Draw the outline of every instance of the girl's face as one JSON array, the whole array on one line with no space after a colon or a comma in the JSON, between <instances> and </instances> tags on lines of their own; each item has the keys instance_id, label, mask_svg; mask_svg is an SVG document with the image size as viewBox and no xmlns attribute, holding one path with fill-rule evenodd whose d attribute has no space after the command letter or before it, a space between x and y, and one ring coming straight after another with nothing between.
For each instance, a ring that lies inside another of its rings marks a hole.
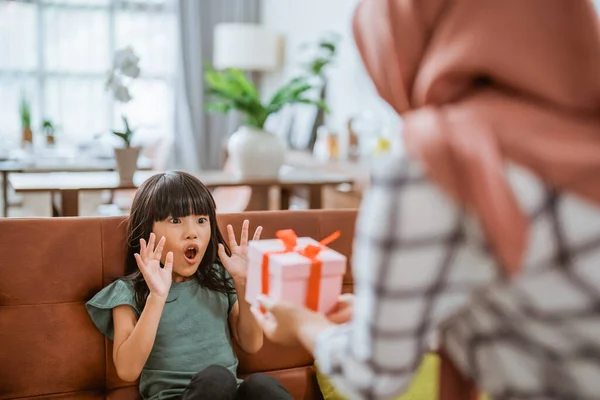
<instances>
[{"instance_id":1,"label":"girl's face","mask_svg":"<svg viewBox=\"0 0 600 400\"><path fill-rule=\"evenodd\" d=\"M189 216L178 218L168 217L164 220L153 223L152 231L156 236L157 244L163 235L166 240L162 255L162 262L164 263L166 256L169 251L173 252L173 282L180 282L188 280L192 278L196 272L202 260L211 239L211 227L210 220L208 215L189 215Z\"/></svg>"}]
</instances>

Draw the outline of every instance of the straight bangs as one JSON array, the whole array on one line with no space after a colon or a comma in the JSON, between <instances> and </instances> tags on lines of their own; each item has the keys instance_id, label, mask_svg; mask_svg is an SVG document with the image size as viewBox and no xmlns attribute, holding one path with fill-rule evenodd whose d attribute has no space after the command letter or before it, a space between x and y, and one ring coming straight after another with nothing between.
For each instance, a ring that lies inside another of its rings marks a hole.
<instances>
[{"instance_id":1,"label":"straight bangs","mask_svg":"<svg viewBox=\"0 0 600 400\"><path fill-rule=\"evenodd\" d=\"M209 191L195 179L190 176L186 175L170 173L165 173L159 180L158 184L154 186L154 192L150 197L149 209L152 210L153 220L155 222L163 221L170 217L177 218L181 218L193 215L204 215L211 216L215 207L215 203Z\"/></svg>"}]
</instances>

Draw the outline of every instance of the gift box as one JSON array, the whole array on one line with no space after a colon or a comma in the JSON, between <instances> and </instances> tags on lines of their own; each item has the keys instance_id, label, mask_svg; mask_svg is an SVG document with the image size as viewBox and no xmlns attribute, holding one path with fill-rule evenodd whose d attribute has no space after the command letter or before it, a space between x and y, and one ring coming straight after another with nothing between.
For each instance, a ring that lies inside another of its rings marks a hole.
<instances>
[{"instance_id":1,"label":"gift box","mask_svg":"<svg viewBox=\"0 0 600 400\"><path fill-rule=\"evenodd\" d=\"M248 243L248 252L249 262L247 274L246 299L250 304L255 304L258 295L264 294L276 299L303 305L312 310L326 314L336 304L341 293L343 277L347 267L347 258L342 254L327 247L329 243L339 237L339 231L320 241L307 237L299 237L291 230L281 230L276 233L277 239L253 240Z\"/></svg>"}]
</instances>

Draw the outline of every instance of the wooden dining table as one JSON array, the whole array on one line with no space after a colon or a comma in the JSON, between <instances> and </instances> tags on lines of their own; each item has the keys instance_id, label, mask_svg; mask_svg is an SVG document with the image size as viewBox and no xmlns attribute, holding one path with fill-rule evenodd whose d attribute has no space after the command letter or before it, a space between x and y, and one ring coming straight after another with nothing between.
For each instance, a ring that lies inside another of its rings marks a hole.
<instances>
[{"instance_id":1,"label":"wooden dining table","mask_svg":"<svg viewBox=\"0 0 600 400\"><path fill-rule=\"evenodd\" d=\"M2 177L2 198L3 202L2 213L3 218L8 216L9 202L9 193L10 177L18 176L22 174L27 175L32 174L33 176L29 178L23 178L27 182L33 182L47 179L51 174L60 173L78 173L101 172L116 171L116 163L114 158L81 157L66 159L58 157L52 158L40 158L32 161L16 160L0 160L0 173ZM138 169L146 171L151 169L152 163L150 159L141 156L138 160ZM19 182L19 177L15 179Z\"/></svg>"},{"instance_id":2,"label":"wooden dining table","mask_svg":"<svg viewBox=\"0 0 600 400\"><path fill-rule=\"evenodd\" d=\"M220 187L246 186L251 188L251 195L246 211L269 209L269 191L275 187L279 192L279 209L289 209L291 193L294 189L305 188L309 190L308 203L308 208L317 209L322 207L322 189L327 186L334 186L353 183L352 177L341 173L336 173L308 168L301 168L290 166L283 166L278 177L268 178L239 178L228 172L220 170L199 172L194 174L210 189ZM91 191L135 189L158 171L136 171L132 182L126 183L120 182L118 172L66 172L15 174L9 176L10 184L16 193L31 193L50 192L55 216L79 216L79 193L83 191Z\"/></svg>"}]
</instances>

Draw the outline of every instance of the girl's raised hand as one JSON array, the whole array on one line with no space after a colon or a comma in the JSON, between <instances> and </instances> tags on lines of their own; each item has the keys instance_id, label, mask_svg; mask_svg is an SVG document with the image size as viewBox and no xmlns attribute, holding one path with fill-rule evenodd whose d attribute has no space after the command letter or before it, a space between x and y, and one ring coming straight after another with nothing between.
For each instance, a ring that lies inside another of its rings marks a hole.
<instances>
[{"instance_id":1,"label":"girl's raised hand","mask_svg":"<svg viewBox=\"0 0 600 400\"><path fill-rule=\"evenodd\" d=\"M164 267L161 267L161 256L166 239L163 235L155 249L154 247L156 236L151 232L147 246L144 239L140 239L140 253L134 255L138 266L152 294L166 299L172 282L173 257L173 253L169 252L166 256Z\"/></svg>"},{"instance_id":2,"label":"girl's raised hand","mask_svg":"<svg viewBox=\"0 0 600 400\"><path fill-rule=\"evenodd\" d=\"M244 220L242 227L240 242L238 246L233 228L231 225L227 225L228 239L228 243L231 250L231 256L227 256L223 245L219 243L219 248L218 250L219 256L224 266L234 280L234 282L241 282L245 283L247 274L248 254L248 240L249 222L248 220ZM253 240L259 240L262 231L262 227L258 226L253 236Z\"/></svg>"}]
</instances>

